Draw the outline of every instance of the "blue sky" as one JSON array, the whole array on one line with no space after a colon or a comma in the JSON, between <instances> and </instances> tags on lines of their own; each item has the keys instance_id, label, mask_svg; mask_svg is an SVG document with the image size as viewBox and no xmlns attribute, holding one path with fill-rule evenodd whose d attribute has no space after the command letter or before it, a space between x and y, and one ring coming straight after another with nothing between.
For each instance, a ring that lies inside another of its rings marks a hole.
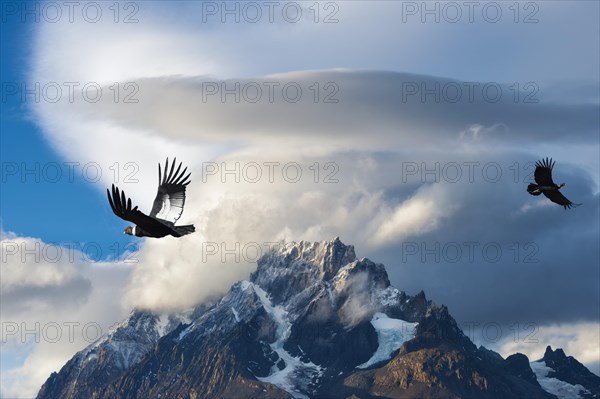
<instances>
[{"instance_id":1,"label":"blue sky","mask_svg":"<svg viewBox=\"0 0 600 399\"><path fill-rule=\"evenodd\" d=\"M2 61L1 160L3 169L0 213L4 245L39 245L66 252L75 244L76 259L51 262L13 254L2 266L3 320L25 323L97 322L105 329L137 306L163 313L188 308L209 296L225 292L234 281L248 277L255 264L204 257L207 242L231 247L275 241L321 241L338 237L357 248L357 255L386 264L392 284L413 294L423 289L438 304L445 303L460 323L497 321L507 332L500 342L477 341L506 355L518 351L540 358L546 345L562 347L598 373L597 348L600 289L598 242L600 33L598 2L541 2L519 3L498 2L502 15L495 23L477 7L470 22L465 8L456 24L442 2L439 21L410 7L422 2L320 2L317 24L311 2L300 2L305 18L291 24L277 8L274 21L247 22L241 14L239 23L206 11L208 2L121 2L117 21L109 3L102 3L102 19L90 24L77 9L72 23L65 16L57 22L34 21L2 8ZM175 155L191 168L193 177L181 223L195 223L198 232L184 239L140 240L121 234L127 223L112 215L104 191L115 181L142 210L150 211L156 188L156 164ZM88 343L79 334L73 342L31 344L13 337L1 346L3 379L0 395L33 396L46 377ZM568 211L525 192L528 164L548 155L556 159L556 180L566 181L565 195L584 206ZM406 245L468 243L500 245L506 255L497 262L487 262L479 251L476 262L433 261L405 254ZM236 182L205 173L208 162L222 169L268 162L297 163L305 174L294 184L277 175L274 181ZM64 95L55 102L10 94L14 86L77 83L74 102ZM205 91L222 85L266 88L276 83L275 101L235 101ZM476 88L471 102L466 91L460 101L417 94L406 97L408 88ZM539 344L510 341L509 327L515 323L538 325ZM453 165L463 165L461 178L433 182L420 173L438 164L440 169ZM83 101L81 88L88 83L103 88L99 102ZM288 84L302 88L304 96L297 102L286 101L280 89ZM112 259L136 243L135 264ZM492 183L480 168L497 164L503 177ZM498 102L487 101L481 88L491 86L504 94ZM20 168L39 165L40 181L32 173L21 179ZM334 168L337 184L323 184L323 176ZM473 182L468 179L465 163L478 164ZM48 7L47 3L10 3L19 7ZM319 182L311 179L315 162L322 168ZM523 262L533 247L536 263ZM56 165L61 166L61 178L52 182ZM73 180L65 163L75 163ZM323 23L327 14L338 22ZM103 175L92 182L97 167ZM330 94L337 102L322 102ZM126 181L129 171L137 181ZM124 101L128 93L136 102Z\"/></svg>"},{"instance_id":2,"label":"blue sky","mask_svg":"<svg viewBox=\"0 0 600 399\"><path fill-rule=\"evenodd\" d=\"M106 201L92 188L95 170L89 169L89 176L83 174L82 168L74 164L70 176L70 166L65 164L68 160L58 154L35 122L31 107L36 99L31 95L22 98L21 93L11 94L15 84L19 86L28 82L27 74L31 67L30 63L36 23L22 23L20 18L8 16L1 26L2 58L1 72L3 85L0 128L2 132L0 153L3 167L1 200L2 208L1 218L3 231L11 231L23 236L40 237L44 242L56 245L71 243L76 248L83 249L86 243L99 243L100 252L95 245L86 246L86 254L91 261L121 255L126 244L132 240L119 235L121 225L118 220L109 216L110 210L105 207Z\"/></svg>"}]
</instances>

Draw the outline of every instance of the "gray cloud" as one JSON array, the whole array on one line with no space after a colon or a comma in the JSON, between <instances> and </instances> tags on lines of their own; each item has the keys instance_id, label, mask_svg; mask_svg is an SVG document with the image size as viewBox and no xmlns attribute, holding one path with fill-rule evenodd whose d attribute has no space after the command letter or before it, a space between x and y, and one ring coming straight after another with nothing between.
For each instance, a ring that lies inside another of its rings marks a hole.
<instances>
[{"instance_id":1,"label":"gray cloud","mask_svg":"<svg viewBox=\"0 0 600 399\"><path fill-rule=\"evenodd\" d=\"M595 143L598 121L597 102L571 103L545 99L543 90L535 83L517 93L516 88L500 82L466 82L422 75L390 72L330 71L292 73L253 79L221 80L199 77L194 78L172 77L137 79L139 104L116 104L108 98L100 103L80 104L81 111L92 117L108 118L121 126L182 139L203 140L210 143L253 144L284 146L288 143L318 141L322 146L351 149L359 147L376 149L401 148L408 145L431 145L433 140L455 141L460 138L478 138L493 143L510 143L514 145L532 145L541 140L545 142ZM316 91L320 97L315 101Z\"/></svg>"},{"instance_id":2,"label":"gray cloud","mask_svg":"<svg viewBox=\"0 0 600 399\"><path fill-rule=\"evenodd\" d=\"M517 320L541 323L588 321L597 321L600 297L597 242L600 238L598 230L598 195L588 175L579 171L579 175L567 173L569 168L561 167L568 184L563 190L569 198L584 205L569 212L543 198L529 197L525 190L526 184L503 181L493 184L483 182L452 187L444 197L446 201L456 200L461 207L434 231L398 243L394 246L368 254L386 264L392 281L397 285L412 292L424 289L435 302L448 304L452 312L459 320L468 321L492 320L501 323L509 323ZM474 261L469 260L469 245L473 247ZM526 211L521 211L529 202L533 206ZM497 256L495 247L501 247L502 254ZM456 243L462 252L457 258ZM483 251L487 244L488 255Z\"/></svg>"}]
</instances>

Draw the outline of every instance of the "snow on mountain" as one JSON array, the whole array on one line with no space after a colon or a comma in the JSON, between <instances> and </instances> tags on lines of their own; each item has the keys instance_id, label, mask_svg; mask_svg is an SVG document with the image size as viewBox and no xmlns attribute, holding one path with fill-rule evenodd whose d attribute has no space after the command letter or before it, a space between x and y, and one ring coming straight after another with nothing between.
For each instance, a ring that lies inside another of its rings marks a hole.
<instances>
[{"instance_id":1,"label":"snow on mountain","mask_svg":"<svg viewBox=\"0 0 600 399\"><path fill-rule=\"evenodd\" d=\"M378 346L377 350L370 359L366 362L357 366L357 368L366 368L378 363L385 362L391 359L394 352L398 350L403 343L415 337L416 328L419 323L412 323L399 319L394 319L389 317L383 313L378 312L374 314L371 323L377 332L378 340Z\"/></svg>"},{"instance_id":2,"label":"snow on mountain","mask_svg":"<svg viewBox=\"0 0 600 399\"><path fill-rule=\"evenodd\" d=\"M148 312L133 310L127 318L120 323L114 326L96 341L80 352L80 357L82 364L86 364L97 359L99 353L103 352L105 357L108 355L113 357L114 361L113 365L118 369L125 370L138 362L147 352L154 343L172 329L176 315L158 315ZM182 315L179 319L186 320Z\"/></svg>"},{"instance_id":3,"label":"snow on mountain","mask_svg":"<svg viewBox=\"0 0 600 399\"><path fill-rule=\"evenodd\" d=\"M554 371L552 368L546 366L545 361L539 361L535 362L531 362L530 366L536 376L539 383L543 389L550 393L556 395L560 399L572 399L585 398L580 394L585 393L589 393L586 388L579 384L575 385L570 384L567 382L554 378L548 377L548 374Z\"/></svg>"},{"instance_id":4,"label":"snow on mountain","mask_svg":"<svg viewBox=\"0 0 600 399\"><path fill-rule=\"evenodd\" d=\"M292 324L289 319L289 313L281 306L273 306L266 292L259 287L250 283L260 299L263 306L267 312L277 324L276 336L277 340L270 345L285 365L282 369L277 364L273 365L271 372L267 377L257 377L260 381L272 383L289 392L296 398L309 398L301 392L308 390L308 385L314 377L318 378L322 373L322 368L311 362L303 362L299 357L293 356L284 349L284 344L290 335Z\"/></svg>"}]
</instances>

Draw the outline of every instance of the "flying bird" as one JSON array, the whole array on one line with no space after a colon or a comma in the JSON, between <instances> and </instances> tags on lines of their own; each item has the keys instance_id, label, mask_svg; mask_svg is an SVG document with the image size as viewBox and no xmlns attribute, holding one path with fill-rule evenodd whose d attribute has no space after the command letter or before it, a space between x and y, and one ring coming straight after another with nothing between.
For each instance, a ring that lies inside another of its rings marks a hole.
<instances>
[{"instance_id":1,"label":"flying bird","mask_svg":"<svg viewBox=\"0 0 600 399\"><path fill-rule=\"evenodd\" d=\"M186 186L190 183L189 179L191 172L186 175L187 167L181 173L182 162L175 171L176 157L169 168L168 157L164 169L164 175L161 174L161 164L158 165L159 179L158 190L149 216L139 210L136 205L133 209L131 199L126 197L125 193L112 184L112 195L107 188L107 194L110 205L114 213L121 218L136 224L132 226L128 226L124 231L125 234L141 237L149 237L160 238L168 235L179 237L192 233L195 229L194 225L174 226L182 214L185 201L185 194Z\"/></svg>"},{"instance_id":2,"label":"flying bird","mask_svg":"<svg viewBox=\"0 0 600 399\"><path fill-rule=\"evenodd\" d=\"M552 172L555 162L551 159L546 158L536 162L536 168L534 174L534 178L537 184L530 183L527 188L528 193L535 196L539 196L542 192L545 196L553 202L563 206L565 209L579 206L580 204L576 204L567 199L559 190L565 185L565 183L555 184L552 179Z\"/></svg>"}]
</instances>

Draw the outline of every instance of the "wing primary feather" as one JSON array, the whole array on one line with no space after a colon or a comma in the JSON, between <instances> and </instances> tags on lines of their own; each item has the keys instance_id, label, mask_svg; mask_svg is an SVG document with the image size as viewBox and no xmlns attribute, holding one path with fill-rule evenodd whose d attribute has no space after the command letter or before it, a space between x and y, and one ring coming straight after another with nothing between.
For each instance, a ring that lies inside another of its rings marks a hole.
<instances>
[{"instance_id":1,"label":"wing primary feather","mask_svg":"<svg viewBox=\"0 0 600 399\"><path fill-rule=\"evenodd\" d=\"M174 174L173 179L174 180L178 179L177 178L178 175L179 177L179 172L181 168L182 164L181 161L177 169Z\"/></svg>"},{"instance_id":2,"label":"wing primary feather","mask_svg":"<svg viewBox=\"0 0 600 399\"><path fill-rule=\"evenodd\" d=\"M160 186L161 183L162 176L161 171L161 164L159 162L158 166L159 178L158 182Z\"/></svg>"},{"instance_id":3,"label":"wing primary feather","mask_svg":"<svg viewBox=\"0 0 600 399\"><path fill-rule=\"evenodd\" d=\"M112 195L114 203L116 210L120 213L121 208L120 206L118 193L118 189L113 183L112 188Z\"/></svg>"},{"instance_id":4,"label":"wing primary feather","mask_svg":"<svg viewBox=\"0 0 600 399\"><path fill-rule=\"evenodd\" d=\"M115 206L116 211L120 213L120 208L118 202L118 198L116 195L116 188L113 183L112 190L112 194L113 202Z\"/></svg>"},{"instance_id":5,"label":"wing primary feather","mask_svg":"<svg viewBox=\"0 0 600 399\"><path fill-rule=\"evenodd\" d=\"M168 170L168 156L166 159L166 163L165 163L163 179L160 184L164 184L166 181Z\"/></svg>"},{"instance_id":6,"label":"wing primary feather","mask_svg":"<svg viewBox=\"0 0 600 399\"><path fill-rule=\"evenodd\" d=\"M184 180L181 179L184 177L186 170L187 172L187 166L179 175L179 176L176 181L173 182L173 184L181 184Z\"/></svg>"},{"instance_id":7,"label":"wing primary feather","mask_svg":"<svg viewBox=\"0 0 600 399\"><path fill-rule=\"evenodd\" d=\"M168 161L168 157L167 160L167 162L165 168L165 170L163 180L163 184L167 184L169 182L170 174L172 171L170 164Z\"/></svg>"},{"instance_id":8,"label":"wing primary feather","mask_svg":"<svg viewBox=\"0 0 600 399\"><path fill-rule=\"evenodd\" d=\"M186 186L191 182L186 180L191 176L191 172L188 173L188 174L183 180L181 184L185 186Z\"/></svg>"},{"instance_id":9,"label":"wing primary feather","mask_svg":"<svg viewBox=\"0 0 600 399\"><path fill-rule=\"evenodd\" d=\"M127 204L126 197L124 191L121 191L121 203L123 208L125 208L126 204Z\"/></svg>"},{"instance_id":10,"label":"wing primary feather","mask_svg":"<svg viewBox=\"0 0 600 399\"><path fill-rule=\"evenodd\" d=\"M175 171L175 166L176 158L174 158L172 163L171 166L169 174L168 179L166 179L167 183L170 183L171 179L173 175L174 169Z\"/></svg>"},{"instance_id":11,"label":"wing primary feather","mask_svg":"<svg viewBox=\"0 0 600 399\"><path fill-rule=\"evenodd\" d=\"M116 206L120 214L122 210L122 209L118 187L115 187L113 196L115 203Z\"/></svg>"}]
</instances>

